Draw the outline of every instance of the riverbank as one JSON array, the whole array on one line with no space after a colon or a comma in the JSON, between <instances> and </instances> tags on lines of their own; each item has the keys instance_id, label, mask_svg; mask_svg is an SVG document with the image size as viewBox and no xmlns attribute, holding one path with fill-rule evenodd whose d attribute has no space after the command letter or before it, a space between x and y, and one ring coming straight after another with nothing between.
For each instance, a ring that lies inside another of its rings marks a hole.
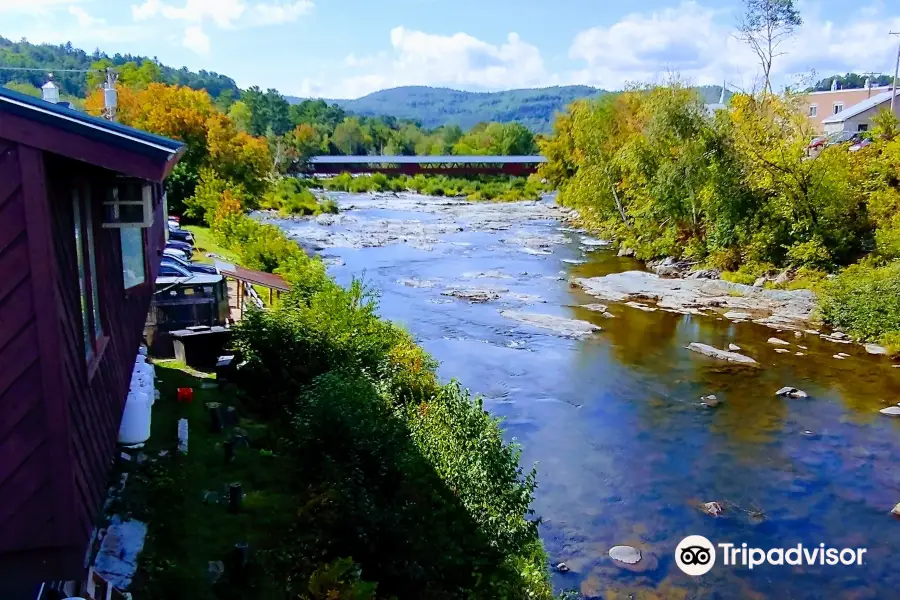
<instances>
[{"instance_id":1,"label":"riverbank","mask_svg":"<svg viewBox=\"0 0 900 600\"><path fill-rule=\"evenodd\" d=\"M465 198L471 201L505 201L538 200L550 190L539 178L496 175L484 175L468 177L449 177L442 175L418 175L411 177L405 175L391 176L380 174L352 176L346 172L335 177L316 181L326 190L356 193L411 192L432 196Z\"/></svg>"},{"instance_id":2,"label":"riverbank","mask_svg":"<svg viewBox=\"0 0 900 600\"><path fill-rule=\"evenodd\" d=\"M899 421L879 413L900 395L900 373L887 358L869 355L861 346L831 341L805 331L777 331L749 320L735 323L713 308L705 316L636 308L629 301L654 309L653 300L601 301L569 282L645 269L643 263L560 221L565 212L551 202L488 204L422 196L336 193L340 215L305 219L265 218L312 252L316 245L332 276L343 284L363 274L367 285L380 293L378 315L407 326L418 342L439 361L438 376L484 392L484 409L504 420L505 438L522 441L522 464L539 463L539 482L533 507L552 566L564 562L568 570L551 572L555 590L579 589L585 598L621 597L710 598L724 589L749 597L888 596L900 581L893 566L893 549L900 543L889 513L900 497L900 482L892 465L900 448ZM780 579L763 570L714 569L707 578L691 578L668 566L677 543L689 533L766 548L819 543L869 547L863 570L812 569ZM758 364L747 366L708 358L687 348L694 342L720 349L735 346ZM612 560L608 551L619 544L637 548L646 559L633 571ZM775 395L785 385L802 389L809 398L795 399ZM716 518L697 508L708 502L718 502L725 511ZM372 235L388 226L395 236Z\"/></svg>"},{"instance_id":3,"label":"riverbank","mask_svg":"<svg viewBox=\"0 0 900 600\"><path fill-rule=\"evenodd\" d=\"M374 296L357 281L341 288L326 275L322 261L308 256L277 229L240 214L219 211L213 223L213 239L245 263L283 274L294 290L272 310L251 312L234 329L234 345L243 363L237 378L243 415L264 426L263 449L276 457L291 505L287 521L260 543L251 572L283 593L319 598L328 591L359 598L392 597L551 598L547 559L529 511L536 483L534 471L521 468L518 447L505 441L497 420L455 383L440 385L435 372L436 363L400 328L379 318ZM167 589L178 572L156 573L159 589ZM230 586L235 596L255 587L258 578Z\"/></svg>"}]
</instances>

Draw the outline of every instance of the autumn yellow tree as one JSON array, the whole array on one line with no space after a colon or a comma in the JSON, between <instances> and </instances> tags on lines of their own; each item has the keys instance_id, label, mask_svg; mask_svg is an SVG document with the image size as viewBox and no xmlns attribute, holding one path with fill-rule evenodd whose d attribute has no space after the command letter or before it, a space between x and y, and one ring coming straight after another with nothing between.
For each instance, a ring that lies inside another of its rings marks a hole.
<instances>
[{"instance_id":1,"label":"autumn yellow tree","mask_svg":"<svg viewBox=\"0 0 900 600\"><path fill-rule=\"evenodd\" d=\"M170 207L176 212L182 212L185 200L194 196L202 172L209 171L207 179L216 178L231 186L241 186L250 208L262 197L268 186L267 177L271 167L271 160L266 142L239 131L229 117L219 112L206 91L157 83L152 83L142 88L119 87L117 119L124 124L182 141L186 144L187 148L184 156L167 182ZM93 114L101 114L104 102L102 90L95 90L86 101L86 109Z\"/></svg>"}]
</instances>

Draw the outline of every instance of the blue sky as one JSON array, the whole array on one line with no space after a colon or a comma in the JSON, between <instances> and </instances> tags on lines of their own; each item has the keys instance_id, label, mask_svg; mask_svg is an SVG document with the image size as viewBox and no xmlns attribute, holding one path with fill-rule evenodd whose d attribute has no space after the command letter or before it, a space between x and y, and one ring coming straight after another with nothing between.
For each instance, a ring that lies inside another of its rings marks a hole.
<instances>
[{"instance_id":1,"label":"blue sky","mask_svg":"<svg viewBox=\"0 0 900 600\"><path fill-rule=\"evenodd\" d=\"M757 83L758 69L753 55L732 36L741 0L346 0L0 0L0 36L56 43L68 41L81 48L155 56L168 65L224 72L243 86L275 87L286 94L354 97L397 85L432 85L479 91L570 84L620 89L629 82L654 82L676 73L696 84L720 83L724 78L734 88L750 89ZM820 76L850 70L892 72L900 39L888 36L890 30L900 31L900 3L896 0L803 0L799 4L805 22L776 64L776 80L785 85L814 72Z\"/></svg>"}]
</instances>

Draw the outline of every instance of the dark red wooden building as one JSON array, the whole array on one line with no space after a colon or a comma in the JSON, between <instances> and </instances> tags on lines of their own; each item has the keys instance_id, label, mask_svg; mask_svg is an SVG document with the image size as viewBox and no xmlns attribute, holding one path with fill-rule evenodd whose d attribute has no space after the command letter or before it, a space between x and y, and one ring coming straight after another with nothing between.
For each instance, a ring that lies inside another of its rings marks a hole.
<instances>
[{"instance_id":1,"label":"dark red wooden building","mask_svg":"<svg viewBox=\"0 0 900 600\"><path fill-rule=\"evenodd\" d=\"M31 582L82 579L116 448L117 434L165 240L166 218L162 183L183 153L183 144L0 88L0 591Z\"/></svg>"}]
</instances>

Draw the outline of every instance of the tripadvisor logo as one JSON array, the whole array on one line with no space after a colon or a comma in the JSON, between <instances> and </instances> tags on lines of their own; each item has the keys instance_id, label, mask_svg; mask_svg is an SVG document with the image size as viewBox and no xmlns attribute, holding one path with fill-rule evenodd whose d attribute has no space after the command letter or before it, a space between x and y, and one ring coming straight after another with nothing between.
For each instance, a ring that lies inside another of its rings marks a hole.
<instances>
[{"instance_id":1,"label":"tripadvisor logo","mask_svg":"<svg viewBox=\"0 0 900 600\"><path fill-rule=\"evenodd\" d=\"M683 539L675 549L675 559L677 566L685 573L692 576L699 576L708 573L716 563L718 547L722 566L754 568L763 565L784 566L819 565L826 566L847 565L862 565L867 548L840 548L826 547L823 542L817 546L807 547L800 544L790 548L773 548L768 550L750 547L746 544L720 543L715 545L704 536L692 535Z\"/></svg>"},{"instance_id":2,"label":"tripadvisor logo","mask_svg":"<svg viewBox=\"0 0 900 600\"><path fill-rule=\"evenodd\" d=\"M712 569L716 561L716 555L715 548L711 541L700 535L690 535L683 539L676 548L675 553L676 564L685 573L692 576L704 575Z\"/></svg>"}]
</instances>

